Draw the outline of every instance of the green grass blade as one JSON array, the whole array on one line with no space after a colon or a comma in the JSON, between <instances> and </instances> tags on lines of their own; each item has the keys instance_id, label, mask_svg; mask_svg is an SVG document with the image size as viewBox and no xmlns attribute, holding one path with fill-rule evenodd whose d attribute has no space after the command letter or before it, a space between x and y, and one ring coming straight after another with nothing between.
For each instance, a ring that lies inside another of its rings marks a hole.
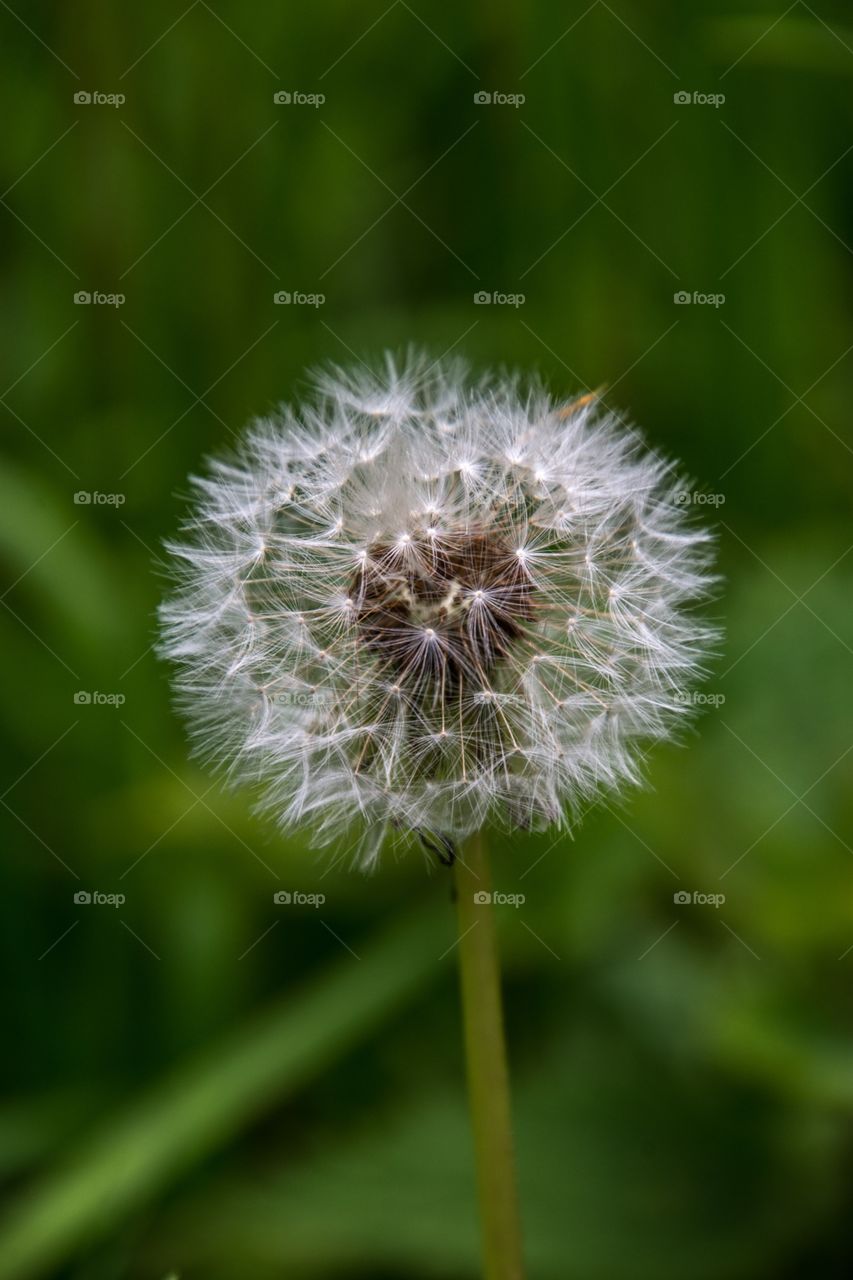
<instances>
[{"instance_id":1,"label":"green grass blade","mask_svg":"<svg viewBox=\"0 0 853 1280\"><path fill-rule=\"evenodd\" d=\"M435 974L452 934L450 913L433 904L360 947L361 959L348 954L299 993L291 995L252 1024L179 1069L134 1106L131 1112L108 1119L87 1145L13 1207L0 1232L0 1280L20 1280L41 1275L90 1240L113 1229L118 1220L158 1194L170 1181L231 1138L267 1107L298 1088L371 1031Z\"/></svg>"}]
</instances>

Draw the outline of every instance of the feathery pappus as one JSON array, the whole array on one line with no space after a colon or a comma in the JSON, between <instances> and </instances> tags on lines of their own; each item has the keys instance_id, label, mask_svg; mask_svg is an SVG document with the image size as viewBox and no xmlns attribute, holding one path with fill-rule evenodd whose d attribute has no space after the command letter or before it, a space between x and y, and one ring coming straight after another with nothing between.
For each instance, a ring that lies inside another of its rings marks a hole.
<instances>
[{"instance_id":1,"label":"feathery pappus","mask_svg":"<svg viewBox=\"0 0 853 1280\"><path fill-rule=\"evenodd\" d=\"M178 696L201 754L237 780L260 786L263 801L285 828L307 823L320 844L358 827L361 862L370 866L390 831L436 833L451 843L490 822L528 829L566 821L599 792L639 780L641 759L651 742L669 736L689 710L684 696L715 636L692 607L709 589L712 539L684 512L677 473L595 396L560 402L540 385L509 375L472 379L463 365L411 354L400 362L388 355L382 372L334 369L317 375L308 403L252 422L234 456L212 461L206 475L193 480L195 505L181 541L172 545L176 586L161 608L162 652L176 664Z\"/></svg>"}]
</instances>

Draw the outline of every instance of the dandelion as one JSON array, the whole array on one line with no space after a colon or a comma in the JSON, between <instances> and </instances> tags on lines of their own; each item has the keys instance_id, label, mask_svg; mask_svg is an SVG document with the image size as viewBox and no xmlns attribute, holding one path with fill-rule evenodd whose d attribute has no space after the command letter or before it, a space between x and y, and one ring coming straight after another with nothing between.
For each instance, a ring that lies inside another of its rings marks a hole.
<instances>
[{"instance_id":1,"label":"dandelion","mask_svg":"<svg viewBox=\"0 0 853 1280\"><path fill-rule=\"evenodd\" d=\"M524 391L514 378L469 385L459 366L431 366L416 357L399 369L389 358L385 377L337 372L322 377L313 404L253 423L237 456L214 462L208 475L194 482L198 501L184 541L173 547L179 588L162 608L165 653L179 665L177 688L200 751L239 780L258 784L282 826L310 825L319 844L359 826L361 862L371 866L390 833L433 832L456 842L491 823L530 829L567 821L598 792L640 779L640 762L651 741L666 736L688 714L683 691L697 671L710 636L685 607L707 588L708 537L688 524L671 468L594 400L561 406L539 387Z\"/></svg>"},{"instance_id":2,"label":"dandelion","mask_svg":"<svg viewBox=\"0 0 853 1280\"><path fill-rule=\"evenodd\" d=\"M320 845L356 828L360 863L372 868L390 839L417 835L449 862L463 844L457 869L461 924L481 922L487 867L479 834L488 824L527 830L569 823L599 794L638 781L648 746L674 732L690 712L684 690L699 673L713 633L692 611L709 586L710 537L689 522L676 472L594 396L559 403L541 386L508 376L473 381L462 366L412 355L399 364L388 356L383 374L335 369L319 376L308 404L253 422L237 452L194 481L196 504L182 541L174 546L177 586L161 610L164 653L178 665L177 690L199 750L236 780L254 785L283 828L305 826ZM508 1133L508 1103L498 1115L494 1100L507 1086L492 1070L504 1060L491 923L461 950L473 1102L486 1098L478 1144L486 1179L484 1213L494 1276L521 1275L520 1250L494 1223L509 1213L510 1181L496 1193L489 1180L507 1161L499 1146Z\"/></svg>"}]
</instances>

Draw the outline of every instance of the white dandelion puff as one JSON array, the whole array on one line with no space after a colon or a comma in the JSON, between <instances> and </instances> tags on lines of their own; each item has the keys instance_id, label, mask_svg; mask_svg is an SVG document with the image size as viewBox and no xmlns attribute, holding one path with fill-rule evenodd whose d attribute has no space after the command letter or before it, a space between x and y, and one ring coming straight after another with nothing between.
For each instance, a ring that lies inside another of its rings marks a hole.
<instances>
[{"instance_id":1,"label":"white dandelion puff","mask_svg":"<svg viewBox=\"0 0 853 1280\"><path fill-rule=\"evenodd\" d=\"M471 382L462 366L411 356L376 375L336 370L320 375L310 404L253 422L235 456L212 462L207 476L193 480L196 502L182 541L173 547L176 587L161 608L162 652L177 664L177 692L199 750L236 780L260 785L263 801L285 827L308 823L321 844L358 824L363 831L362 860L372 862L389 831L435 833L446 843L461 839L490 821L529 829L565 822L597 793L637 780L648 744L670 735L689 709L683 692L698 675L715 633L692 610L709 589L712 539L688 521L674 470L592 396L566 405L513 377Z\"/></svg>"}]
</instances>

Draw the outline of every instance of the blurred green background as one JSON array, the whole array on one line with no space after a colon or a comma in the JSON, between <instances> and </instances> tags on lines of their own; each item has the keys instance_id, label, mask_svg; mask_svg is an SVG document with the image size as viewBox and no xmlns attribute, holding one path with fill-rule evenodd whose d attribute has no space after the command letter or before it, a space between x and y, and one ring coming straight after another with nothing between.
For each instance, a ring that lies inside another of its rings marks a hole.
<instances>
[{"instance_id":1,"label":"blurred green background","mask_svg":"<svg viewBox=\"0 0 853 1280\"><path fill-rule=\"evenodd\" d=\"M540 371L561 395L597 387L685 465L696 514L717 521L725 587L715 608L728 632L691 742L653 754L648 790L593 812L572 839L506 840L496 851L497 887L526 898L500 915L530 1276L548 1280L676 1280L849 1275L853 1252L849 1207L853 1157L851 694L851 104L853 29L842 5L608 4L345 5L47 3L2 5L2 416L5 446L0 486L5 721L1 938L7 977L0 1162L10 1209L0 1228L0 1276L115 1280L147 1277L474 1278L478 1256L447 875L411 855L367 879L278 836L190 761L163 667L153 655L161 541L177 529L188 475L252 416L300 393L306 366L366 359L409 343ZM275 891L325 894L322 907L274 904ZM78 892L125 895L120 906L74 901ZM122 305L74 303L77 293L124 295ZM524 301L475 303L479 290Z\"/></svg>"}]
</instances>

